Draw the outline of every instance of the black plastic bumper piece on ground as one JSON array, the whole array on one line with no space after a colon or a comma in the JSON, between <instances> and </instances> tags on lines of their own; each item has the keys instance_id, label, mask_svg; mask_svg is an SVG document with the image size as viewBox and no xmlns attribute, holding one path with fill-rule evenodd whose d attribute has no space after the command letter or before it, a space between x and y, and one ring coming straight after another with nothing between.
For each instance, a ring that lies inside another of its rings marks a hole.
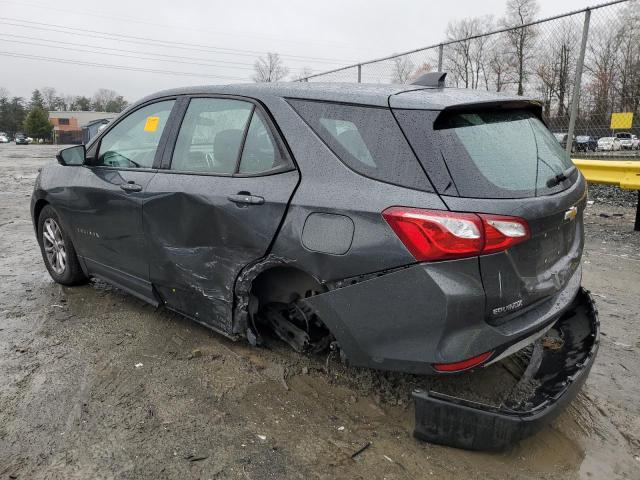
<instances>
[{"instance_id":1,"label":"black plastic bumper piece on ground","mask_svg":"<svg viewBox=\"0 0 640 480\"><path fill-rule=\"evenodd\" d=\"M471 450L501 450L535 433L555 418L578 393L588 375L595 358L599 343L599 321L594 301L588 291L581 289L569 309L559 318L554 327L564 341L563 347L557 350L544 349L538 368L531 378L539 384L530 398L513 408L490 406L434 392L414 391L415 411L416 420L414 437L433 443Z\"/></svg>"}]
</instances>

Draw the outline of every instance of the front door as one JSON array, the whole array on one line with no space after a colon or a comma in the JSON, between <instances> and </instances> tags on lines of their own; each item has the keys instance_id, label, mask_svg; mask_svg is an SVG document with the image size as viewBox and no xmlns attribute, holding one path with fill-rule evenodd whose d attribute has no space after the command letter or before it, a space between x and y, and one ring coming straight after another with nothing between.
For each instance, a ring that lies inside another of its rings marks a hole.
<instances>
[{"instance_id":1,"label":"front door","mask_svg":"<svg viewBox=\"0 0 640 480\"><path fill-rule=\"evenodd\" d=\"M150 256L150 280L159 291L168 306L218 330L231 334L234 283L239 272L246 265L265 256L281 222L299 177L269 118L261 108L249 101L225 98L191 98L172 151L172 141L168 144L165 159L168 168L159 170L148 186L148 196L142 209Z\"/></svg>"},{"instance_id":2,"label":"front door","mask_svg":"<svg viewBox=\"0 0 640 480\"><path fill-rule=\"evenodd\" d=\"M77 170L73 183L73 200L69 206L71 219L78 252L85 262L90 273L108 280L147 300L153 300L149 279L149 268L142 222L142 205L149 183L155 174L154 161L161 154L160 147L164 129L175 101L168 100L147 105L132 112L120 120L100 139L99 145L91 149L87 167Z\"/></svg>"}]
</instances>

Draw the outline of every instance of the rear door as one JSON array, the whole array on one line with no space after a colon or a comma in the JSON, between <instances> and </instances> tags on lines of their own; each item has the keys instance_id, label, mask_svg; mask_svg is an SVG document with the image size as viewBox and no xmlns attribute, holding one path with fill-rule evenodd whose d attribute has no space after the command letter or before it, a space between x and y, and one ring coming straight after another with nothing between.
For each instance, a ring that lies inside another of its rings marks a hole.
<instances>
[{"instance_id":1,"label":"rear door","mask_svg":"<svg viewBox=\"0 0 640 480\"><path fill-rule=\"evenodd\" d=\"M567 288L572 278L574 286L583 246L583 214L586 192L584 180L575 169L565 180L552 180L572 166L571 160L534 111L524 108L509 108L503 104L502 108L470 108L436 111L414 110L395 110L398 120L435 184L448 208L454 211L488 213L521 217L529 223L531 239L505 251L479 257L482 278L486 293L486 316L489 323L502 323L536 302L554 295Z\"/></svg>"},{"instance_id":2,"label":"rear door","mask_svg":"<svg viewBox=\"0 0 640 480\"><path fill-rule=\"evenodd\" d=\"M298 173L267 112L255 102L240 98L203 97L182 99L184 114L179 130L165 151L163 167L148 185L149 196L143 207L144 226L149 247L151 281L161 294L169 307L223 332L231 333L234 282L241 268L265 256L279 227L299 178Z\"/></svg>"}]
</instances>

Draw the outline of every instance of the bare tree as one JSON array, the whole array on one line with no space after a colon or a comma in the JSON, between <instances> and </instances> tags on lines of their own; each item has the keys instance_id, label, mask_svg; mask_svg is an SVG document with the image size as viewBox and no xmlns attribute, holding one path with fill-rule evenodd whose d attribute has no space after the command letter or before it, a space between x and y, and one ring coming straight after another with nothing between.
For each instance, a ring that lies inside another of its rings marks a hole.
<instances>
[{"instance_id":1,"label":"bare tree","mask_svg":"<svg viewBox=\"0 0 640 480\"><path fill-rule=\"evenodd\" d=\"M427 62L423 62L425 63L420 64L413 72L409 79L410 80L414 80L420 77L421 75L434 71L434 69L433 65Z\"/></svg>"},{"instance_id":2,"label":"bare tree","mask_svg":"<svg viewBox=\"0 0 640 480\"><path fill-rule=\"evenodd\" d=\"M449 22L446 31L446 36L449 41L460 40L446 46L444 56L447 70L451 72L456 86L478 89L481 85L488 89L487 66L487 48L490 42L490 38L479 34L492 30L493 20L490 16L470 18Z\"/></svg>"},{"instance_id":3,"label":"bare tree","mask_svg":"<svg viewBox=\"0 0 640 480\"><path fill-rule=\"evenodd\" d=\"M58 94L55 88L51 87L44 87L40 90L44 100L45 108L50 111L57 110L59 107Z\"/></svg>"},{"instance_id":4,"label":"bare tree","mask_svg":"<svg viewBox=\"0 0 640 480\"><path fill-rule=\"evenodd\" d=\"M259 58L255 61L254 66L255 73L252 77L254 81L259 83L264 82L276 82L286 77L289 71L287 67L285 67L280 57L277 53L268 52L266 58L262 57Z\"/></svg>"},{"instance_id":5,"label":"bare tree","mask_svg":"<svg viewBox=\"0 0 640 480\"><path fill-rule=\"evenodd\" d=\"M110 89L100 88L94 94L92 100L92 106L93 110L98 111L106 111L109 103L114 101L118 96L117 92Z\"/></svg>"},{"instance_id":6,"label":"bare tree","mask_svg":"<svg viewBox=\"0 0 640 480\"><path fill-rule=\"evenodd\" d=\"M393 62L391 78L391 83L398 83L403 84L408 82L412 78L412 74L414 69L414 64L408 57L404 56L405 57L397 57L393 59Z\"/></svg>"},{"instance_id":7,"label":"bare tree","mask_svg":"<svg viewBox=\"0 0 640 480\"><path fill-rule=\"evenodd\" d=\"M300 81L304 80L308 77L313 74L313 71L311 67L302 67L296 75L295 73L294 80L296 81Z\"/></svg>"},{"instance_id":8,"label":"bare tree","mask_svg":"<svg viewBox=\"0 0 640 480\"><path fill-rule=\"evenodd\" d=\"M590 37L587 46L587 57L585 61L585 69L588 73L588 79L585 83L588 96L589 107L591 118L599 123L605 122L613 108L613 94L617 71L616 53L618 48L616 36L612 32L608 25L590 29Z\"/></svg>"},{"instance_id":9,"label":"bare tree","mask_svg":"<svg viewBox=\"0 0 640 480\"><path fill-rule=\"evenodd\" d=\"M623 12L622 20L622 24L617 34L618 54L618 74L615 89L616 96L619 102L618 107L620 111L626 111L637 112L640 104L640 6L635 2L630 2Z\"/></svg>"},{"instance_id":10,"label":"bare tree","mask_svg":"<svg viewBox=\"0 0 640 480\"><path fill-rule=\"evenodd\" d=\"M515 61L517 77L517 95L524 95L524 85L527 79L529 71L529 65L534 55L535 40L537 35L537 30L533 26L524 27L522 26L533 21L537 16L539 9L539 5L537 0L508 0L506 6L506 15L502 22L504 26L513 28L506 33L509 39L511 53Z\"/></svg>"},{"instance_id":11,"label":"bare tree","mask_svg":"<svg viewBox=\"0 0 640 480\"><path fill-rule=\"evenodd\" d=\"M553 116L555 112L556 117L565 117L568 113L574 77L574 69L576 62L577 44L579 37L576 20L571 18L562 21L556 35L547 38L545 42L547 48L540 48L536 58L535 76L538 81L536 89L540 95L543 102L544 112L547 117Z\"/></svg>"}]
</instances>

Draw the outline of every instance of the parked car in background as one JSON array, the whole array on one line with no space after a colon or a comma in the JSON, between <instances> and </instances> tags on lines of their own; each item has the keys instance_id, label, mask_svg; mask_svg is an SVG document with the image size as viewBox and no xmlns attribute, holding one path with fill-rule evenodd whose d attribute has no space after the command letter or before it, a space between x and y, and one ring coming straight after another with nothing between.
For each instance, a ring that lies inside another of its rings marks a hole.
<instances>
[{"instance_id":1,"label":"parked car in background","mask_svg":"<svg viewBox=\"0 0 640 480\"><path fill-rule=\"evenodd\" d=\"M620 140L616 137L601 137L597 143L597 151L617 151L621 150Z\"/></svg>"},{"instance_id":2,"label":"parked car in background","mask_svg":"<svg viewBox=\"0 0 640 480\"><path fill-rule=\"evenodd\" d=\"M597 147L597 140L595 137L582 135L576 137L576 151L582 151L586 152L591 151L596 151Z\"/></svg>"},{"instance_id":3,"label":"parked car in background","mask_svg":"<svg viewBox=\"0 0 640 480\"><path fill-rule=\"evenodd\" d=\"M561 145L563 149L566 149L568 134L569 133L554 133L554 135L556 139ZM572 140L572 144L571 149L572 152L576 150L577 147L576 142L576 137L574 136Z\"/></svg>"},{"instance_id":4,"label":"parked car in background","mask_svg":"<svg viewBox=\"0 0 640 480\"><path fill-rule=\"evenodd\" d=\"M0 143L9 143L9 137L4 132L0 132Z\"/></svg>"},{"instance_id":5,"label":"parked car in background","mask_svg":"<svg viewBox=\"0 0 640 480\"><path fill-rule=\"evenodd\" d=\"M194 87L163 91L131 106L88 143L60 151L57 162L45 165L35 182L30 210L44 263L54 281L73 286L97 276L156 306L163 305L229 337L259 343L269 329L298 352L317 353L332 348L355 366L433 375L447 375L491 364L535 343L539 357L527 371L527 382L535 382L535 398L500 409L415 392L416 436L434 442L470 448L501 448L537 430L533 424L547 421L578 392L591 367L598 345L598 322L591 297L580 287L587 183L542 121L542 110L538 101L474 90L435 88L428 82L418 85L374 85L297 83ZM542 348L542 336L564 339L558 350Z\"/></svg>"},{"instance_id":6,"label":"parked car in background","mask_svg":"<svg viewBox=\"0 0 640 480\"><path fill-rule=\"evenodd\" d=\"M621 149L628 150L629 150L633 149L634 145L632 134L628 132L619 132L615 134L615 138L619 139Z\"/></svg>"},{"instance_id":7,"label":"parked car in background","mask_svg":"<svg viewBox=\"0 0 640 480\"><path fill-rule=\"evenodd\" d=\"M15 138L15 144L18 145L26 145L30 143L29 141L29 137L22 133L16 133Z\"/></svg>"}]
</instances>

